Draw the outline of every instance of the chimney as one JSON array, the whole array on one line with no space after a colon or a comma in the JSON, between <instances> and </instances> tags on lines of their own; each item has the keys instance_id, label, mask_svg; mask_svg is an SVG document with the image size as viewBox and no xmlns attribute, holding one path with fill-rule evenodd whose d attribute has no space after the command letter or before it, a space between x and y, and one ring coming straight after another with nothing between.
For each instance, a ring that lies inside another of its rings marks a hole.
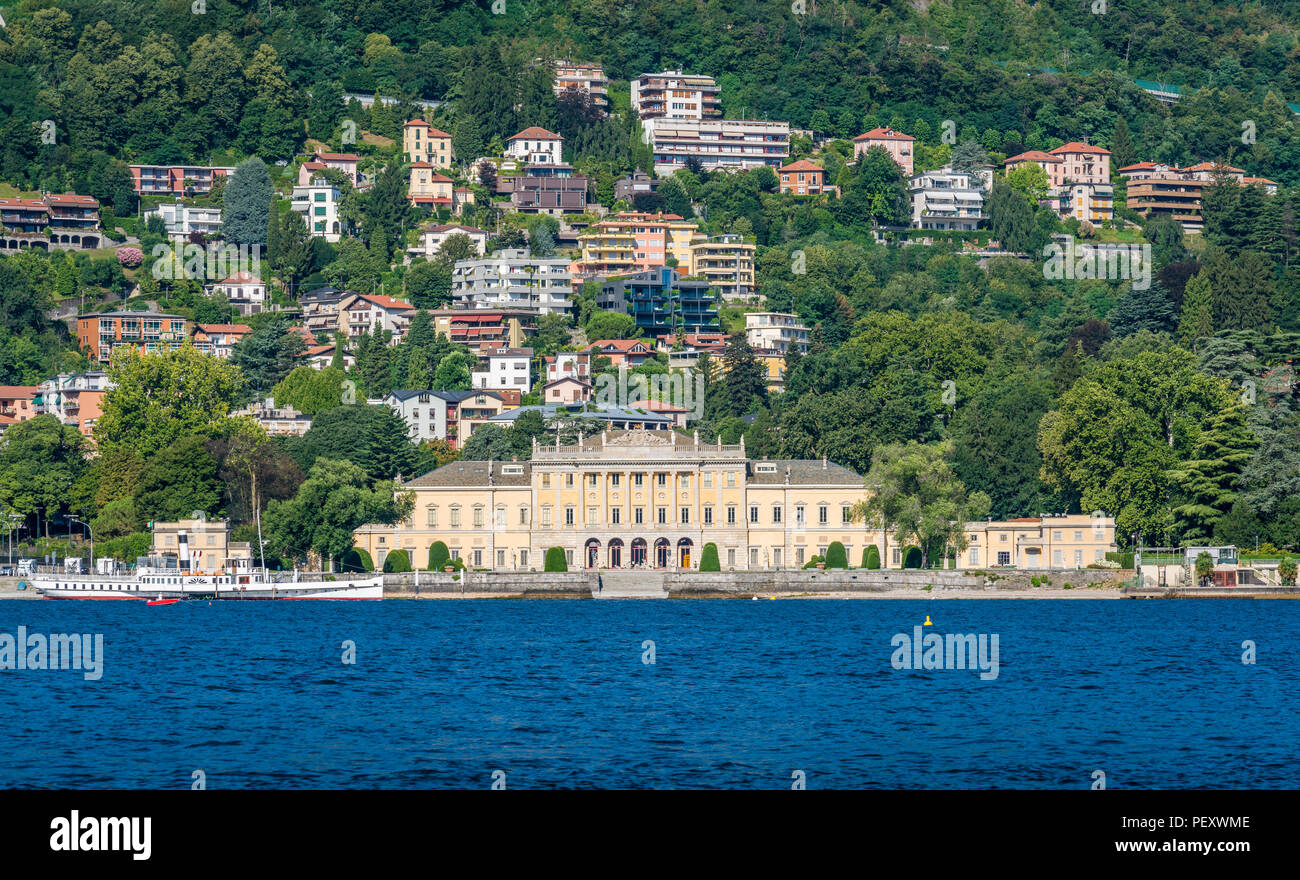
<instances>
[{"instance_id":1,"label":"chimney","mask_svg":"<svg viewBox=\"0 0 1300 880\"><path fill-rule=\"evenodd\" d=\"M828 464L827 458L824 454L822 461L823 470L827 470Z\"/></svg>"}]
</instances>

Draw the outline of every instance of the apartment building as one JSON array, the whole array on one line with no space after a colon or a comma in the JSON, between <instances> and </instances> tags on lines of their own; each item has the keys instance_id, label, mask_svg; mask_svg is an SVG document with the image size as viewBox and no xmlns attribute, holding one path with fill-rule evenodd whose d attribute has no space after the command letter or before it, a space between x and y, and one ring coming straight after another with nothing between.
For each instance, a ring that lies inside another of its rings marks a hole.
<instances>
[{"instance_id":1,"label":"apartment building","mask_svg":"<svg viewBox=\"0 0 1300 880\"><path fill-rule=\"evenodd\" d=\"M430 311L432 324L435 332L445 336L453 342L466 345L476 353L489 348L522 348L527 337L535 331L538 312L529 310L449 309Z\"/></svg>"},{"instance_id":2,"label":"apartment building","mask_svg":"<svg viewBox=\"0 0 1300 880\"><path fill-rule=\"evenodd\" d=\"M582 380L589 380L591 376L590 364L591 356L589 352L561 352L543 359L545 373L544 378L547 383L567 378L572 378Z\"/></svg>"},{"instance_id":3,"label":"apartment building","mask_svg":"<svg viewBox=\"0 0 1300 880\"><path fill-rule=\"evenodd\" d=\"M506 249L496 254L478 259L457 261L453 270L452 294L458 307L462 309L516 310L530 311L537 315L548 314L567 314L572 306L568 295L573 291L568 259L532 257L525 249Z\"/></svg>"},{"instance_id":4,"label":"apartment building","mask_svg":"<svg viewBox=\"0 0 1300 880\"><path fill-rule=\"evenodd\" d=\"M879 127L855 137L853 141L854 149L854 160L859 161L872 148L879 147L887 151L906 176L911 177L914 172L914 137L886 127Z\"/></svg>"},{"instance_id":5,"label":"apartment building","mask_svg":"<svg viewBox=\"0 0 1300 880\"><path fill-rule=\"evenodd\" d=\"M655 356L654 344L644 339L607 339L593 341L587 348L594 358L601 357L607 358L614 367L624 366L632 368L640 365Z\"/></svg>"},{"instance_id":6,"label":"apartment building","mask_svg":"<svg viewBox=\"0 0 1300 880\"><path fill-rule=\"evenodd\" d=\"M130 165L135 192L140 195L167 195L184 196L201 195L210 192L214 181L234 173L235 168L230 166L157 165Z\"/></svg>"},{"instance_id":7,"label":"apartment building","mask_svg":"<svg viewBox=\"0 0 1300 880\"><path fill-rule=\"evenodd\" d=\"M1058 213L1064 218L1073 217L1081 221L1096 225L1114 219L1114 187L1109 183L1070 183L1059 188L1055 193L1059 200Z\"/></svg>"},{"instance_id":8,"label":"apartment building","mask_svg":"<svg viewBox=\"0 0 1300 880\"><path fill-rule=\"evenodd\" d=\"M479 353L479 362L476 369L471 372L471 385L476 390L515 390L525 394L530 390L532 348L513 349L501 348L494 349L484 348Z\"/></svg>"},{"instance_id":9,"label":"apartment building","mask_svg":"<svg viewBox=\"0 0 1300 880\"><path fill-rule=\"evenodd\" d=\"M579 378L572 376L564 376L544 383L542 391L544 404L569 405L581 404L591 400L593 387L591 380Z\"/></svg>"},{"instance_id":10,"label":"apartment building","mask_svg":"<svg viewBox=\"0 0 1300 880\"><path fill-rule=\"evenodd\" d=\"M754 312L745 314L746 326L746 340L755 350L775 352L783 356L792 349L801 355L807 352L809 337L809 329L796 314L773 312Z\"/></svg>"},{"instance_id":11,"label":"apartment building","mask_svg":"<svg viewBox=\"0 0 1300 880\"><path fill-rule=\"evenodd\" d=\"M155 208L142 214L142 219L147 223L151 217L158 217L166 227L167 236L187 238L192 234L199 233L209 237L220 235L222 220L222 209L218 207L203 207L187 205L180 202L171 203L161 203Z\"/></svg>"},{"instance_id":12,"label":"apartment building","mask_svg":"<svg viewBox=\"0 0 1300 880\"><path fill-rule=\"evenodd\" d=\"M819 195L827 193L839 194L839 187L827 184L825 169L805 158L779 168L778 175L780 192L801 196Z\"/></svg>"},{"instance_id":13,"label":"apartment building","mask_svg":"<svg viewBox=\"0 0 1300 880\"><path fill-rule=\"evenodd\" d=\"M62 373L41 383L33 403L36 414L53 414L62 424L76 427L87 438L91 438L95 423L102 414L103 398L113 386L106 372L94 371L73 374Z\"/></svg>"},{"instance_id":14,"label":"apartment building","mask_svg":"<svg viewBox=\"0 0 1300 880\"><path fill-rule=\"evenodd\" d=\"M298 303L302 311L302 321L305 331L319 341L332 340L335 333L339 332L339 304L350 292L327 287L315 289L302 294L298 298Z\"/></svg>"},{"instance_id":15,"label":"apartment building","mask_svg":"<svg viewBox=\"0 0 1300 880\"><path fill-rule=\"evenodd\" d=\"M606 114L609 110L608 81L600 65L576 63L568 60L556 62L554 90L557 96L562 95L570 89L575 89L589 94L595 107Z\"/></svg>"},{"instance_id":16,"label":"apartment building","mask_svg":"<svg viewBox=\"0 0 1300 880\"><path fill-rule=\"evenodd\" d=\"M15 423L25 421L38 414L34 400L40 392L40 386L34 385L30 386L0 385L0 418L8 419Z\"/></svg>"},{"instance_id":17,"label":"apartment building","mask_svg":"<svg viewBox=\"0 0 1300 880\"><path fill-rule=\"evenodd\" d=\"M5 232L14 233L43 234L49 229L51 245L74 245L80 247L97 247L101 237L96 234L100 227L99 202L92 197L72 193L58 194L45 193L40 199L14 198L0 198L0 224Z\"/></svg>"},{"instance_id":18,"label":"apartment building","mask_svg":"<svg viewBox=\"0 0 1300 880\"><path fill-rule=\"evenodd\" d=\"M979 186L980 181L972 180L972 175L964 172L954 172L950 165L940 169L912 176L909 183L912 207L911 225L917 229L973 231L984 218L984 196ZM985 179L984 186L988 187L991 182Z\"/></svg>"},{"instance_id":19,"label":"apartment building","mask_svg":"<svg viewBox=\"0 0 1300 880\"><path fill-rule=\"evenodd\" d=\"M789 158L790 132L789 123L761 120L686 119L657 117L643 121L643 138L652 148L655 174L666 176L686 166L688 159L697 159L705 170L745 170L766 165L776 170Z\"/></svg>"},{"instance_id":20,"label":"apartment building","mask_svg":"<svg viewBox=\"0 0 1300 880\"><path fill-rule=\"evenodd\" d=\"M641 193L650 193L657 192L660 181L652 177L643 171L637 170L627 177L622 178L615 182L614 193L616 200L631 202L634 197Z\"/></svg>"},{"instance_id":21,"label":"apartment building","mask_svg":"<svg viewBox=\"0 0 1300 880\"><path fill-rule=\"evenodd\" d=\"M755 293L755 264L756 244L746 241L739 235L727 234L710 238L697 237L690 245L689 274L694 277L702 278L726 300L744 299Z\"/></svg>"},{"instance_id":22,"label":"apartment building","mask_svg":"<svg viewBox=\"0 0 1300 880\"><path fill-rule=\"evenodd\" d=\"M614 278L603 284L597 298L597 306L604 310L630 314L635 319L638 330L650 336L716 331L719 325L718 295L711 282L700 280L684 280L679 272L667 267L656 267L621 278Z\"/></svg>"},{"instance_id":23,"label":"apartment building","mask_svg":"<svg viewBox=\"0 0 1300 880\"><path fill-rule=\"evenodd\" d=\"M342 233L339 211L341 196L339 189L321 176L315 176L305 185L301 184L293 188L291 205L292 209L302 215L307 229L312 236L322 238L331 243L338 243Z\"/></svg>"},{"instance_id":24,"label":"apartment building","mask_svg":"<svg viewBox=\"0 0 1300 880\"><path fill-rule=\"evenodd\" d=\"M425 163L435 168L446 169L451 167L455 158L450 134L434 127L419 118L405 123L403 130L403 153L409 163Z\"/></svg>"},{"instance_id":25,"label":"apartment building","mask_svg":"<svg viewBox=\"0 0 1300 880\"><path fill-rule=\"evenodd\" d=\"M641 75L630 82L631 106L641 120L661 118L702 120L722 117L720 90L714 78L710 76L686 74L680 70Z\"/></svg>"},{"instance_id":26,"label":"apartment building","mask_svg":"<svg viewBox=\"0 0 1300 880\"><path fill-rule=\"evenodd\" d=\"M578 236L581 257L573 266L573 274L585 276L626 274L664 266L669 256L681 267L689 267L691 263L691 242L698 234L698 225L675 214L622 212L592 224Z\"/></svg>"},{"instance_id":27,"label":"apartment building","mask_svg":"<svg viewBox=\"0 0 1300 880\"><path fill-rule=\"evenodd\" d=\"M1244 184L1245 175L1243 170L1224 164L1204 162L1185 168L1150 162L1140 162L1119 169L1118 173L1127 180L1126 206L1144 217L1163 214L1179 222L1186 232L1198 232L1203 229L1202 200L1203 190L1218 180L1233 180Z\"/></svg>"},{"instance_id":28,"label":"apartment building","mask_svg":"<svg viewBox=\"0 0 1300 880\"><path fill-rule=\"evenodd\" d=\"M182 316L146 311L124 311L81 316L77 318L77 335L79 344L97 363L108 364L114 352L124 347L143 353L153 353L178 350L187 338L187 320Z\"/></svg>"},{"instance_id":29,"label":"apartment building","mask_svg":"<svg viewBox=\"0 0 1300 880\"><path fill-rule=\"evenodd\" d=\"M537 126L530 126L507 139L505 153L522 162L545 165L564 165L562 153L563 136Z\"/></svg>"},{"instance_id":30,"label":"apartment building","mask_svg":"<svg viewBox=\"0 0 1300 880\"><path fill-rule=\"evenodd\" d=\"M361 178L359 174L359 166L360 158L357 154L349 153L317 152L309 163L305 163L304 167L300 171L299 184L304 184L303 175L306 174L309 181L322 167L330 168L341 172L348 177L354 187L361 185ZM310 170L305 167L309 164L314 165Z\"/></svg>"}]
</instances>

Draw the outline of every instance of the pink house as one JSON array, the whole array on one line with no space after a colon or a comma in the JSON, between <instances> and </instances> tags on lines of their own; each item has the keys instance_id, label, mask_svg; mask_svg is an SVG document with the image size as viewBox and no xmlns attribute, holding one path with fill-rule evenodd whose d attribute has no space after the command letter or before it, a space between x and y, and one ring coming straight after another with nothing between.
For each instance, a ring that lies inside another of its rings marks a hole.
<instances>
[{"instance_id":1,"label":"pink house","mask_svg":"<svg viewBox=\"0 0 1300 880\"><path fill-rule=\"evenodd\" d=\"M1067 182L1079 184L1109 184L1109 172L1110 152L1102 148L1072 141L1046 153L1039 151L1030 151L1008 158L1004 163L1004 168L1008 172L1017 167L1032 162L1043 168L1047 175L1049 189L1059 189Z\"/></svg>"},{"instance_id":2,"label":"pink house","mask_svg":"<svg viewBox=\"0 0 1300 880\"><path fill-rule=\"evenodd\" d=\"M862 134L854 138L854 159L858 162L872 147L880 147L886 150L909 178L913 173L913 137L891 129L880 127Z\"/></svg>"}]
</instances>

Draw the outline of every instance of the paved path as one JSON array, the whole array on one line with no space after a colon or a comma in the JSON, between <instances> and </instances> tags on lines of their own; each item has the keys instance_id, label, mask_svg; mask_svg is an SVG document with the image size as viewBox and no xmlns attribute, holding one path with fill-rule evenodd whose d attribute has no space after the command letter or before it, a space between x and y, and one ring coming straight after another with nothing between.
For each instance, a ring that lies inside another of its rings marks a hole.
<instances>
[{"instance_id":1,"label":"paved path","mask_svg":"<svg viewBox=\"0 0 1300 880\"><path fill-rule=\"evenodd\" d=\"M592 594L596 599L642 599L667 598L663 574L658 571L603 571L599 573L597 587Z\"/></svg>"}]
</instances>

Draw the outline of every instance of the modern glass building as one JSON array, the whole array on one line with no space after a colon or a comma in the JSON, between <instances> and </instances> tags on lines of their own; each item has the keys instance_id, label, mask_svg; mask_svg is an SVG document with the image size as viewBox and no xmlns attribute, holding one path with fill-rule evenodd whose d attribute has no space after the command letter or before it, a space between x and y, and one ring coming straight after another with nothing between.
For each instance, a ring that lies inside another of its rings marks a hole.
<instances>
[{"instance_id":1,"label":"modern glass building","mask_svg":"<svg viewBox=\"0 0 1300 880\"><path fill-rule=\"evenodd\" d=\"M603 284L596 304L604 310L625 312L635 319L637 327L651 336L677 332L692 333L715 331L719 328L718 296L708 281L683 279L678 272L668 267L659 267L621 278L611 279Z\"/></svg>"}]
</instances>

